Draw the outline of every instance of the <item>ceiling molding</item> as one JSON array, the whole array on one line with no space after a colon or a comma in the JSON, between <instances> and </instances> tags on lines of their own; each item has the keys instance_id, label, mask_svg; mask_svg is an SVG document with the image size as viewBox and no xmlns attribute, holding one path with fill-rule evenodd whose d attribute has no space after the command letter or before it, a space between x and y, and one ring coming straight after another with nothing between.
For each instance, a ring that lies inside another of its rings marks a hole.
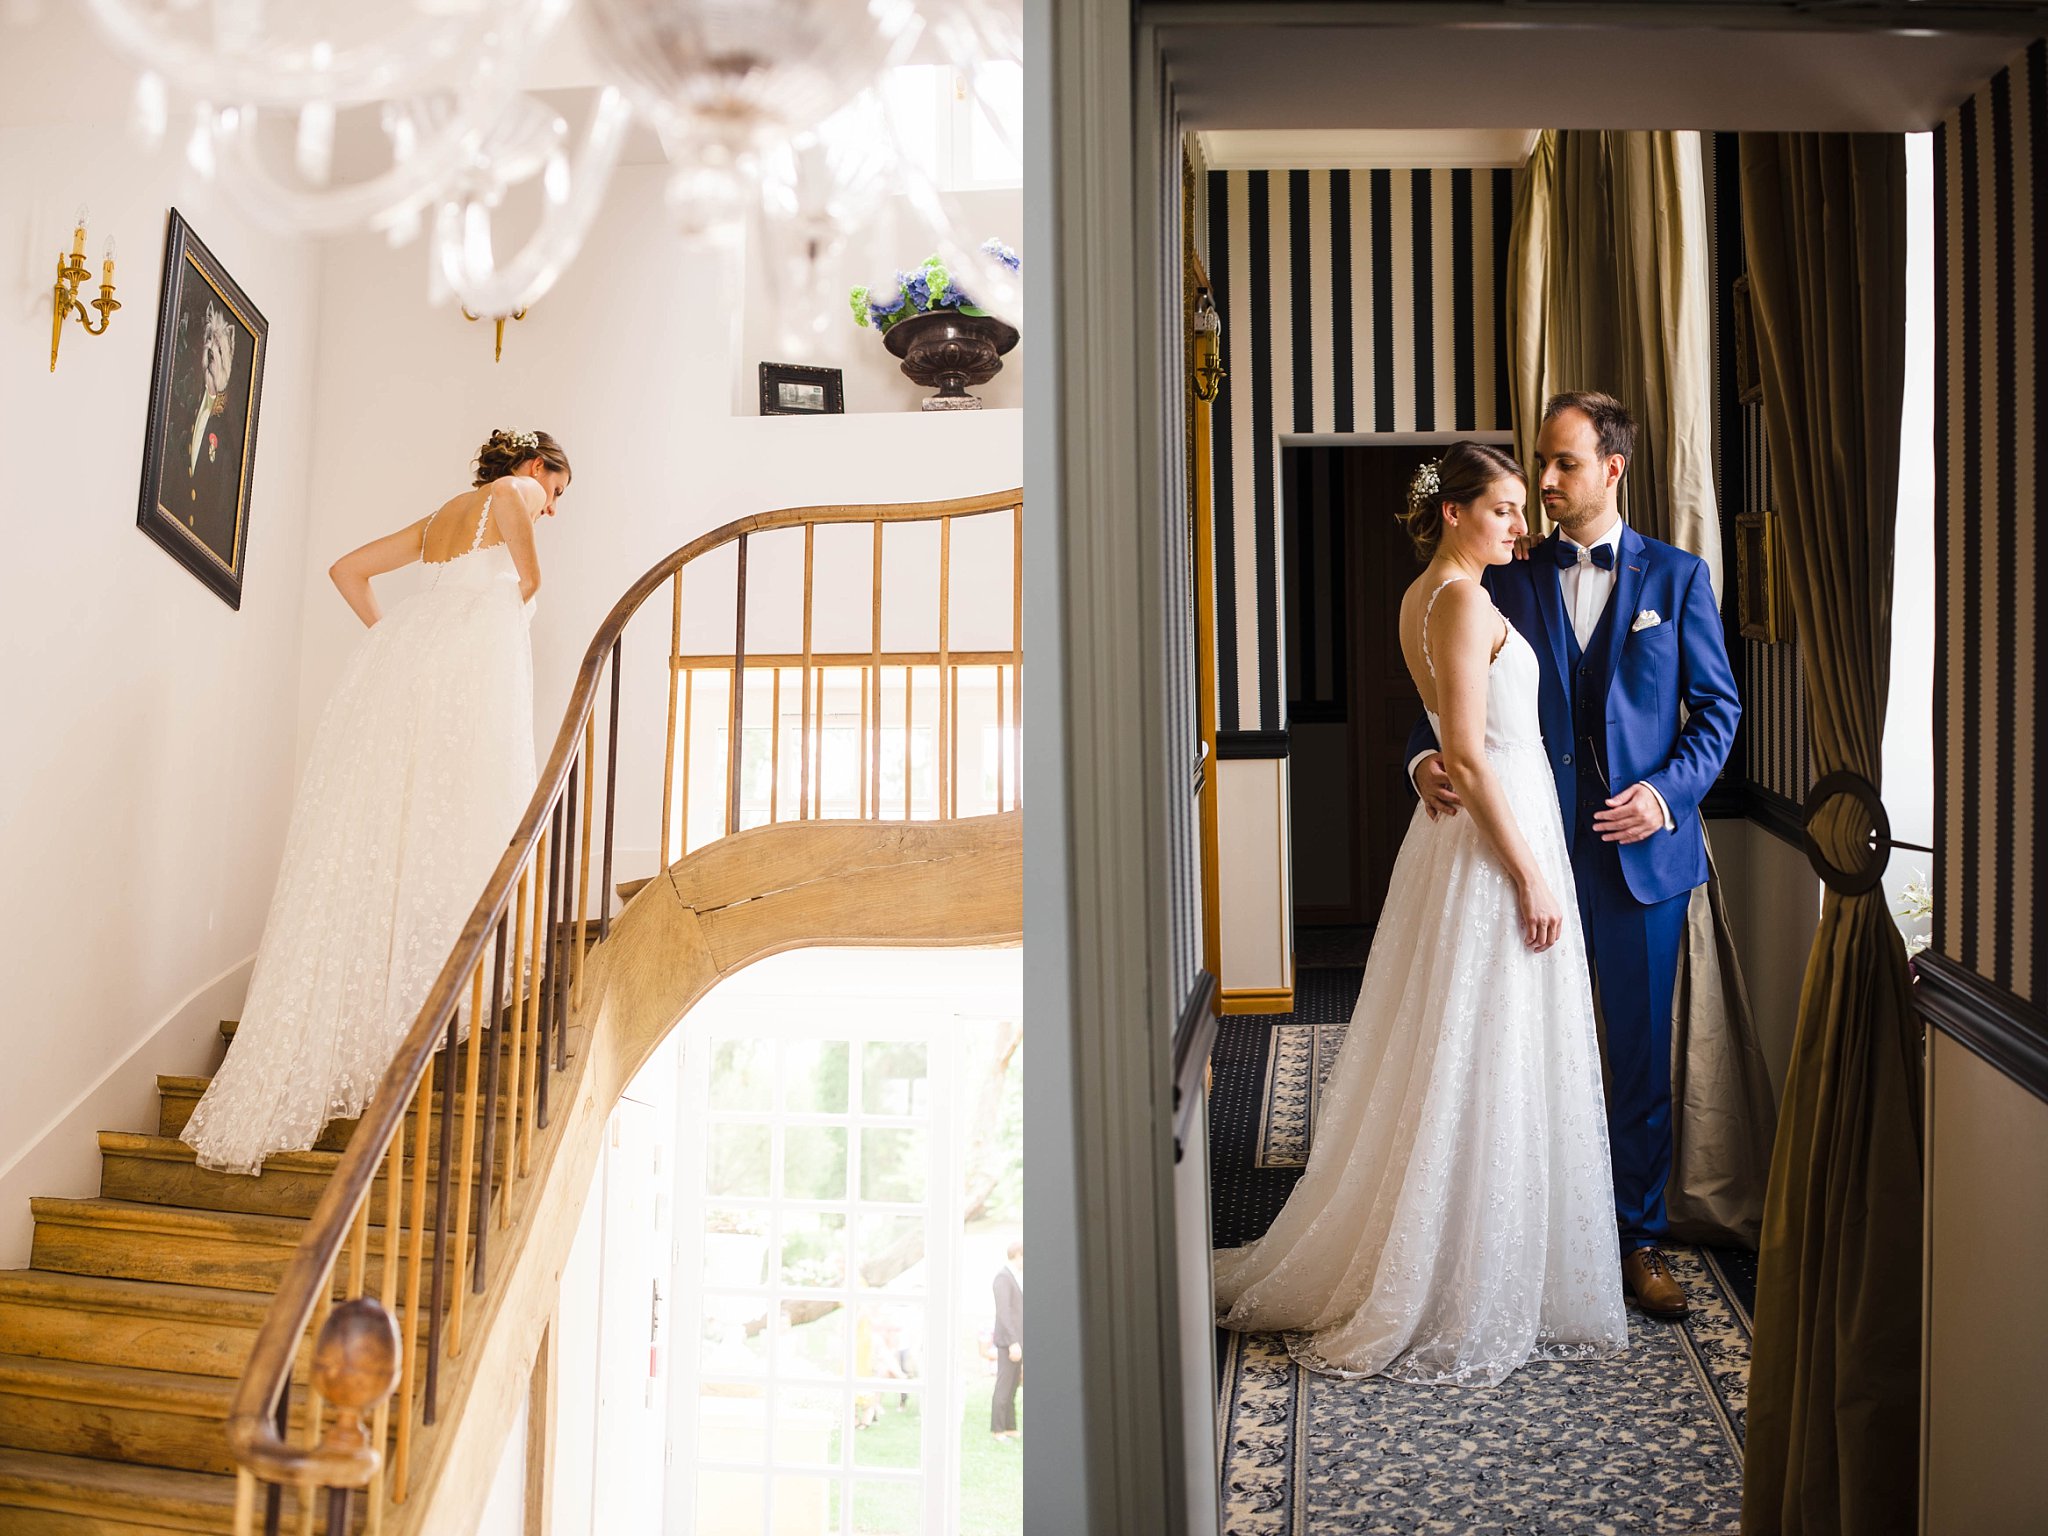
<instances>
[{"instance_id":1,"label":"ceiling molding","mask_svg":"<svg viewBox=\"0 0 2048 1536\"><path fill-rule=\"evenodd\" d=\"M1367 130L1208 130L1197 135L1208 170L1282 169L1335 170L1519 167L1525 162L1538 137L1537 129L1498 129L1427 131Z\"/></svg>"}]
</instances>

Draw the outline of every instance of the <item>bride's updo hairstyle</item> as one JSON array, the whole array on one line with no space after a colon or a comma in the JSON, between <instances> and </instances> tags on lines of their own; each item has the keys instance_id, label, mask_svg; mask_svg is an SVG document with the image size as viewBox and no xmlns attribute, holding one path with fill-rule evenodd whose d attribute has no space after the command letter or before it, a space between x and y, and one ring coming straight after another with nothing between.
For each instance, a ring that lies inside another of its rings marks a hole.
<instances>
[{"instance_id":1,"label":"bride's updo hairstyle","mask_svg":"<svg viewBox=\"0 0 2048 1536\"><path fill-rule=\"evenodd\" d=\"M1465 507L1482 497L1496 481L1507 477L1526 484L1524 473L1508 453L1497 447L1463 439L1449 446L1438 459L1420 465L1411 481L1406 504L1396 515L1415 547L1419 561L1426 563L1434 557L1445 530L1444 509L1447 504Z\"/></svg>"},{"instance_id":2,"label":"bride's updo hairstyle","mask_svg":"<svg viewBox=\"0 0 2048 1536\"><path fill-rule=\"evenodd\" d=\"M473 485L479 487L511 474L521 465L536 457L540 458L547 469L565 474L571 474L569 461L559 443L546 431L497 429L492 432L475 456Z\"/></svg>"}]
</instances>

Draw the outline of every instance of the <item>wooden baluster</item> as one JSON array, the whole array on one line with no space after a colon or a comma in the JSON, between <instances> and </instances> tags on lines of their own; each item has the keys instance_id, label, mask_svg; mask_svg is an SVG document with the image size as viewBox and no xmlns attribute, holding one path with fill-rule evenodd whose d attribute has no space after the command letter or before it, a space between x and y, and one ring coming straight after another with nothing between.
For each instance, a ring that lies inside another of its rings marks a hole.
<instances>
[{"instance_id":1,"label":"wooden baluster","mask_svg":"<svg viewBox=\"0 0 2048 1536\"><path fill-rule=\"evenodd\" d=\"M595 715L586 719L583 755L585 789L582 807L581 856L578 863L573 984L575 1005L580 1011L583 995L583 975L587 940L588 876L592 838L592 812L596 798L588 770L594 759Z\"/></svg>"},{"instance_id":2,"label":"wooden baluster","mask_svg":"<svg viewBox=\"0 0 2048 1536\"><path fill-rule=\"evenodd\" d=\"M1021 667L1024 649L1022 631L1023 599L1023 509L1020 501L1014 512L1013 557L1013 625L1011 714L1013 729L1009 750L1011 757L1011 778L1016 806L1021 807L1022 789L1021 739L1022 733L1021 692ZM998 751L1003 749L1003 737L998 732Z\"/></svg>"},{"instance_id":3,"label":"wooden baluster","mask_svg":"<svg viewBox=\"0 0 2048 1536\"><path fill-rule=\"evenodd\" d=\"M1008 754L1004 736L1005 718L1005 698L1003 682L1003 667L999 664L995 670L996 742L996 809L999 813L1005 809L1005 790L1007 775Z\"/></svg>"},{"instance_id":4,"label":"wooden baluster","mask_svg":"<svg viewBox=\"0 0 2048 1536\"><path fill-rule=\"evenodd\" d=\"M805 527L802 620L801 736L799 802L799 819L807 819L814 815L811 799L812 752L811 713L813 628L813 591L815 524L806 523ZM818 686L822 693L822 676Z\"/></svg>"},{"instance_id":5,"label":"wooden baluster","mask_svg":"<svg viewBox=\"0 0 2048 1536\"><path fill-rule=\"evenodd\" d=\"M676 676L680 653L680 631L682 608L682 574L679 568L673 580L671 645L668 666L668 704L660 833L659 838L661 867L665 870L671 861L670 813L673 801L676 750L675 743L677 688ZM684 777L687 783L687 764Z\"/></svg>"},{"instance_id":6,"label":"wooden baluster","mask_svg":"<svg viewBox=\"0 0 2048 1536\"><path fill-rule=\"evenodd\" d=\"M432 1096L432 1067L416 1087L413 1109L414 1126L408 1221L401 1226L387 1227L387 1241L396 1241L409 1230L403 1310L400 1320L403 1345L401 1385L396 1401L398 1417L392 1486L392 1503L403 1503L407 1495L414 1394L418 1382L419 1304L425 1230L426 1154L427 1134Z\"/></svg>"},{"instance_id":7,"label":"wooden baluster","mask_svg":"<svg viewBox=\"0 0 2048 1536\"><path fill-rule=\"evenodd\" d=\"M404 1116L400 1116L387 1149L385 1177L386 1186L380 1303L399 1321L402 1357L407 1320L399 1311L396 1300L398 1285L398 1242L403 1164ZM386 1502L387 1468L381 1460L369 1487L366 1505L367 1529L371 1536L379 1534ZM386 1445L391 1403L389 1393L376 1404L372 1443L381 1449Z\"/></svg>"},{"instance_id":8,"label":"wooden baluster","mask_svg":"<svg viewBox=\"0 0 2048 1536\"><path fill-rule=\"evenodd\" d=\"M375 1185L374 1176L357 1208L350 1240L350 1280L346 1295L349 1300L359 1298L365 1294L368 1285L367 1262L367 1245L370 1211Z\"/></svg>"},{"instance_id":9,"label":"wooden baluster","mask_svg":"<svg viewBox=\"0 0 2048 1536\"><path fill-rule=\"evenodd\" d=\"M258 1490L257 1480L253 1472L244 1467L236 1467L236 1497L233 1528L235 1536L254 1536L255 1507Z\"/></svg>"},{"instance_id":10,"label":"wooden baluster","mask_svg":"<svg viewBox=\"0 0 2048 1536\"><path fill-rule=\"evenodd\" d=\"M430 1263L427 1360L424 1374L423 1423L430 1426L436 1422L438 1373L443 1341L444 1276L449 1267L448 1250L451 1227L451 1175L454 1158L453 1133L456 1117L456 1070L459 1022L456 1010L451 1009L446 1025L442 1053L443 1105L440 1117L436 1180L433 1252ZM473 1020L472 1045L481 1030Z\"/></svg>"},{"instance_id":11,"label":"wooden baluster","mask_svg":"<svg viewBox=\"0 0 2048 1536\"><path fill-rule=\"evenodd\" d=\"M620 669L622 636L614 641L611 671L610 721L606 760L607 781L601 890L600 940L608 938L611 902L613 894L612 860L615 825L616 770L620 699Z\"/></svg>"},{"instance_id":12,"label":"wooden baluster","mask_svg":"<svg viewBox=\"0 0 2048 1536\"><path fill-rule=\"evenodd\" d=\"M307 1450L315 1450L320 1445L323 1399L319 1383L316 1377L309 1384L306 1419L302 1440ZM316 1300L311 1326L313 1338L318 1338L332 1310L332 1294L334 1279L334 1265L331 1260ZM314 1536L314 1522L316 1503L310 1495L311 1489L301 1488L298 1528L302 1536Z\"/></svg>"},{"instance_id":13,"label":"wooden baluster","mask_svg":"<svg viewBox=\"0 0 2048 1536\"><path fill-rule=\"evenodd\" d=\"M559 1001L555 982L559 969L556 939L562 900L564 849L562 837L563 805L558 798L550 822L550 844L555 851L550 863L548 901L545 924L539 936L538 947L547 956L542 1013L542 1042L544 1059L552 1043L554 1071L562 1070L564 1066L557 1014Z\"/></svg>"},{"instance_id":14,"label":"wooden baluster","mask_svg":"<svg viewBox=\"0 0 2048 1536\"><path fill-rule=\"evenodd\" d=\"M949 750L951 760L950 787L950 800L947 815L953 819L959 816L961 764L960 753L960 669L956 664L952 668L949 682L951 707L950 712L951 732Z\"/></svg>"},{"instance_id":15,"label":"wooden baluster","mask_svg":"<svg viewBox=\"0 0 2048 1536\"><path fill-rule=\"evenodd\" d=\"M482 1295L487 1271L487 1245L491 1192L493 1180L498 1097L500 1089L501 1052L493 1048L485 1068L484 1096L488 1111L484 1119L479 1157L480 1173L476 1194L474 1271L469 1288ZM501 1017L505 1005L507 918L500 914L493 951L492 1017ZM469 1228L467 1184L469 1148L466 1140L464 1153L465 1191L460 1218L463 1233ZM464 1248L462 1237L458 1236L453 1263L459 1266ZM459 1315L463 1286L459 1281L455 1284L456 1307ZM510 1151L508 1142L507 1160L509 1171ZM509 1178L507 1204L510 1200Z\"/></svg>"},{"instance_id":16,"label":"wooden baluster","mask_svg":"<svg viewBox=\"0 0 2048 1536\"><path fill-rule=\"evenodd\" d=\"M282 1486L272 1482L266 1493L265 1536L280 1536L280 1524L282 1509ZM281 1441L288 1440L289 1406L291 1387L290 1377L288 1373L278 1395L274 1422L277 1438Z\"/></svg>"},{"instance_id":17,"label":"wooden baluster","mask_svg":"<svg viewBox=\"0 0 2048 1536\"><path fill-rule=\"evenodd\" d=\"M878 518L874 523L872 567L872 610L871 655L873 702L872 718L873 728L871 743L865 734L865 720L863 743L872 783L871 796L864 804L863 817L871 814L865 807L871 805L874 819L881 819L882 649L883 557L883 524Z\"/></svg>"},{"instance_id":18,"label":"wooden baluster","mask_svg":"<svg viewBox=\"0 0 2048 1536\"><path fill-rule=\"evenodd\" d=\"M537 845L533 869L531 962L527 980L529 999L526 1020L528 1055L527 1077L535 1096L534 1114L524 1134L521 1151L522 1169L529 1167L533 1127L546 1127L549 1122L549 1085L542 1040L541 1017L541 988L544 965L540 938L548 865L553 854L544 824Z\"/></svg>"},{"instance_id":19,"label":"wooden baluster","mask_svg":"<svg viewBox=\"0 0 2048 1536\"><path fill-rule=\"evenodd\" d=\"M869 819L868 795L870 779L868 763L870 726L870 698L869 667L864 664L860 669L861 707L856 769L858 784L859 815L862 820Z\"/></svg>"},{"instance_id":20,"label":"wooden baluster","mask_svg":"<svg viewBox=\"0 0 2048 1536\"><path fill-rule=\"evenodd\" d=\"M561 985L556 989L555 1014L557 1034L565 1040L570 998L569 982L573 969L571 908L573 904L578 873L577 860L576 826L580 788L579 765L572 757L568 774L563 809L562 879L558 915L549 936ZM566 1060L558 1050L558 1068Z\"/></svg>"},{"instance_id":21,"label":"wooden baluster","mask_svg":"<svg viewBox=\"0 0 2048 1536\"><path fill-rule=\"evenodd\" d=\"M552 1013L555 1031L555 1064L558 1071L566 1068L566 1036L570 1009L569 966L564 958L556 964L552 1003ZM558 957L569 936L569 912L576 872L576 851L573 839L564 845L559 911L551 940L557 947ZM565 832L571 831L575 812L576 776L572 766L569 783L571 797L564 819Z\"/></svg>"},{"instance_id":22,"label":"wooden baluster","mask_svg":"<svg viewBox=\"0 0 2048 1536\"><path fill-rule=\"evenodd\" d=\"M524 980L527 957L527 901L532 863L521 873L513 900L515 932L511 970L513 996L506 1011L509 1022L508 1067L511 1075L505 1110L505 1136L508 1194L499 1209L499 1229L509 1228L512 1217L511 1176L516 1162L517 1176L525 1177L528 1165L522 1148L530 1139L531 1106L527 1103L524 1070L526 995Z\"/></svg>"},{"instance_id":23,"label":"wooden baluster","mask_svg":"<svg viewBox=\"0 0 2048 1536\"><path fill-rule=\"evenodd\" d=\"M903 739L904 821L913 820L913 758L912 753L914 685L915 669L907 663L904 668L904 716Z\"/></svg>"},{"instance_id":24,"label":"wooden baluster","mask_svg":"<svg viewBox=\"0 0 2048 1536\"><path fill-rule=\"evenodd\" d=\"M682 739L683 769L681 787L680 836L679 857L690 852L690 832L689 809L693 767L691 750L693 738L693 686L696 668L692 667L684 671L684 725Z\"/></svg>"},{"instance_id":25,"label":"wooden baluster","mask_svg":"<svg viewBox=\"0 0 2048 1536\"><path fill-rule=\"evenodd\" d=\"M934 755L937 761L938 789L935 804L935 816L945 819L949 814L948 792L952 777L948 771L949 723L953 723L949 712L948 683L950 648L950 567L951 521L950 517L941 519L939 615L939 650L937 679L939 716Z\"/></svg>"},{"instance_id":26,"label":"wooden baluster","mask_svg":"<svg viewBox=\"0 0 2048 1536\"><path fill-rule=\"evenodd\" d=\"M480 959L472 975L469 1036L465 1062L463 1115L454 1250L459 1255L466 1250L469 1225L469 1192L472 1186L481 1042L486 1033L482 1004L483 963ZM448 1321L447 1352L451 1359L460 1355L465 1286L455 1284ZM494 1066L504 1043L498 1013L493 1009L489 1042ZM498 993L502 993L503 955L499 955ZM488 1207L487 1197L478 1221L480 1246L483 1217ZM440 1264L437 1254L436 1279L438 1283Z\"/></svg>"},{"instance_id":27,"label":"wooden baluster","mask_svg":"<svg viewBox=\"0 0 2048 1536\"><path fill-rule=\"evenodd\" d=\"M744 738L748 536L742 533L737 540L737 590L728 748L727 797L725 831L728 836L739 830L740 822L742 744Z\"/></svg>"},{"instance_id":28,"label":"wooden baluster","mask_svg":"<svg viewBox=\"0 0 2048 1536\"><path fill-rule=\"evenodd\" d=\"M782 732L781 725L780 699L782 668L778 665L771 672L771 713L770 742L771 764L769 822L774 824L779 818L779 743Z\"/></svg>"}]
</instances>

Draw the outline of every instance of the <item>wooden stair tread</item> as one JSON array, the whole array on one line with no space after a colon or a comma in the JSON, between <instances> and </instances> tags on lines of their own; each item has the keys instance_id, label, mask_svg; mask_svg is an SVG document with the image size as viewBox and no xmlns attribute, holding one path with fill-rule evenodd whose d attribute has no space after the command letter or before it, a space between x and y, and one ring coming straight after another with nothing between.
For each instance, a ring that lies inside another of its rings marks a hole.
<instances>
[{"instance_id":1,"label":"wooden stair tread","mask_svg":"<svg viewBox=\"0 0 2048 1536\"><path fill-rule=\"evenodd\" d=\"M257 1327L267 1312L271 1298L263 1294L167 1281L144 1281L32 1269L0 1270L0 1300L14 1300L78 1311L102 1311L143 1314L168 1320L222 1322Z\"/></svg>"},{"instance_id":2,"label":"wooden stair tread","mask_svg":"<svg viewBox=\"0 0 2048 1536\"><path fill-rule=\"evenodd\" d=\"M0 1502L24 1496L64 1497L89 1503L96 1512L209 1518L232 1514L235 1500L235 1478L124 1462L0 1447Z\"/></svg>"},{"instance_id":3,"label":"wooden stair tread","mask_svg":"<svg viewBox=\"0 0 2048 1536\"><path fill-rule=\"evenodd\" d=\"M140 1133L103 1131L98 1133L101 1152L196 1166L196 1149L179 1138ZM265 1159L258 1177L271 1171L331 1175L338 1169L343 1153L315 1148L306 1150L273 1153ZM430 1180L439 1166L439 1139L430 1135L426 1157ZM410 1123L408 1129L405 1176L409 1178L412 1166ZM493 1181L502 1177L502 1156L494 1156ZM501 1154L505 1129L501 1121L497 1143ZM221 1172L220 1177L239 1178L248 1176ZM480 1160L472 1153L472 1160L480 1170ZM459 1154L462 1150L459 1140L453 1149ZM381 1162L378 1177L384 1177ZM219 1170L202 1170L213 1174Z\"/></svg>"},{"instance_id":4,"label":"wooden stair tread","mask_svg":"<svg viewBox=\"0 0 2048 1536\"><path fill-rule=\"evenodd\" d=\"M0 1353L0 1393L128 1405L225 1420L237 1385L233 1379L176 1372Z\"/></svg>"}]
</instances>

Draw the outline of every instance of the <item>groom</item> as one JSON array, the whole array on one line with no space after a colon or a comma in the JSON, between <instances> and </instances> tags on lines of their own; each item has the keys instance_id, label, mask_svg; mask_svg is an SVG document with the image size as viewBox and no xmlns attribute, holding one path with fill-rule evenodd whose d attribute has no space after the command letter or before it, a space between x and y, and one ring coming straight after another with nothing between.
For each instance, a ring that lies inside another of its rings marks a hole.
<instances>
[{"instance_id":1,"label":"groom","mask_svg":"<svg viewBox=\"0 0 2048 1536\"><path fill-rule=\"evenodd\" d=\"M1497 606L1532 645L1541 663L1539 711L1569 843L1585 940L1604 1019L1610 1144L1624 1283L1642 1311L1667 1320L1686 1315L1686 1297L1656 1245L1666 1230L1665 1192L1673 1157L1670 1093L1671 1006L1690 893L1709 877L1698 807L1729 753L1741 712L1708 569L1698 556L1638 534L1619 518L1617 489L1632 453L1636 427L1623 404L1604 393L1568 392L1549 399L1536 442L1537 489L1557 529L1520 561L1488 569L1484 582ZM1460 808L1425 718L1410 735L1410 773L1432 818Z\"/></svg>"}]
</instances>

